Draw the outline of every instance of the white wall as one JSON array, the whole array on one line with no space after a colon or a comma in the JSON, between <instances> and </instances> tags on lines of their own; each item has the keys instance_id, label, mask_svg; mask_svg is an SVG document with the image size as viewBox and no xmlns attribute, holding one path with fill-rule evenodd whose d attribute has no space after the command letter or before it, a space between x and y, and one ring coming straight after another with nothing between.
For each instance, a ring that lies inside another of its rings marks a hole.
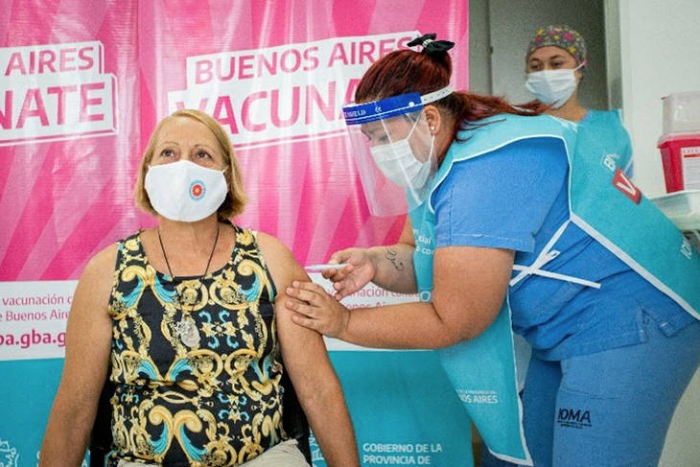
<instances>
[{"instance_id":1,"label":"white wall","mask_svg":"<svg viewBox=\"0 0 700 467\"><path fill-rule=\"evenodd\" d=\"M610 0L611 4L619 3L620 59L621 70L622 104L625 123L631 134L634 148L635 182L649 197L665 194L661 161L657 143L662 133L662 97L675 92L700 90L700 2L696 0Z\"/></svg>"},{"instance_id":2,"label":"white wall","mask_svg":"<svg viewBox=\"0 0 700 467\"><path fill-rule=\"evenodd\" d=\"M489 2L486 0L469 0L469 45L469 84L468 89L472 92L483 94L492 94L491 81L491 72L490 57L491 43L490 45Z\"/></svg>"},{"instance_id":3,"label":"white wall","mask_svg":"<svg viewBox=\"0 0 700 467\"><path fill-rule=\"evenodd\" d=\"M619 6L620 74L624 119L633 141L635 170L634 181L648 196L656 196L665 193L661 161L657 143L662 133L662 97L675 92L700 91L700 3L696 0L608 0L606 6L613 9ZM700 372L698 372L677 408L660 465L664 467L700 466Z\"/></svg>"}]
</instances>

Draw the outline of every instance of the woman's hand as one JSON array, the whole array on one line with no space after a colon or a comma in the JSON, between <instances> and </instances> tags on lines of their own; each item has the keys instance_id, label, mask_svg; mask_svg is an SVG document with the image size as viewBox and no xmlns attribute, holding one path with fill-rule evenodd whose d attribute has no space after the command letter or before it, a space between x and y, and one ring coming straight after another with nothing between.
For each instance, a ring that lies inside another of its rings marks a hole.
<instances>
[{"instance_id":1,"label":"woman's hand","mask_svg":"<svg viewBox=\"0 0 700 467\"><path fill-rule=\"evenodd\" d=\"M323 287L312 282L304 282L294 281L291 287L286 288L286 294L291 299L285 302L285 307L293 312L292 321L297 324L316 331L327 336L341 338L347 326L350 316L350 311L325 291Z\"/></svg>"},{"instance_id":2,"label":"woman's hand","mask_svg":"<svg viewBox=\"0 0 700 467\"><path fill-rule=\"evenodd\" d=\"M334 296L338 300L353 294L361 289L375 278L377 267L368 249L351 248L338 251L333 254L330 259L330 263L337 263L346 264L346 266L340 269L329 269L322 272L323 277L333 282L333 286L336 292Z\"/></svg>"}]
</instances>

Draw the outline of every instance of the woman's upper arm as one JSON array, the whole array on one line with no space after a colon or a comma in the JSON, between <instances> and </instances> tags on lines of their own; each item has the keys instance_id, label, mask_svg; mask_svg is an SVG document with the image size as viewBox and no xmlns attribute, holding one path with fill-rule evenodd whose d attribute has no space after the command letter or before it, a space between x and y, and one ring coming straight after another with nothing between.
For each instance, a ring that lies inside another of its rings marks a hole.
<instances>
[{"instance_id":1,"label":"woman's upper arm","mask_svg":"<svg viewBox=\"0 0 700 467\"><path fill-rule=\"evenodd\" d=\"M63 465L78 465L82 461L96 414L99 397L106 380L111 344L111 318L107 312L109 296L111 292L116 254L116 244L98 253L85 267L73 296L67 325L66 342L66 353L62 376L50 414L41 450L41 458L39 464L43 467Z\"/></svg>"},{"instance_id":2,"label":"woman's upper arm","mask_svg":"<svg viewBox=\"0 0 700 467\"><path fill-rule=\"evenodd\" d=\"M305 386L311 388L310 381L323 381L324 369L331 369L330 362L322 336L316 332L295 324L291 319L291 311L283 304L288 298L285 292L286 288L291 285L292 281L310 281L309 277L293 256L290 250L278 240L273 237L260 233L258 239L266 264L272 276L278 295L275 300L275 310L277 331L284 361L296 390L301 398Z\"/></svg>"},{"instance_id":3,"label":"woman's upper arm","mask_svg":"<svg viewBox=\"0 0 700 467\"><path fill-rule=\"evenodd\" d=\"M301 400L308 398L323 385L332 381L335 377L322 336L316 332L298 325L291 321L291 311L283 304L287 297L283 294L276 303L276 317L277 331L285 367Z\"/></svg>"},{"instance_id":4,"label":"woman's upper arm","mask_svg":"<svg viewBox=\"0 0 700 467\"><path fill-rule=\"evenodd\" d=\"M434 258L434 284L432 300L436 311L447 328L454 333L451 339L455 342L473 339L483 332L495 319L503 304L507 291L512 269L514 254L512 250L479 247L458 246L437 249Z\"/></svg>"},{"instance_id":5,"label":"woman's upper arm","mask_svg":"<svg viewBox=\"0 0 700 467\"><path fill-rule=\"evenodd\" d=\"M100 394L106 380L111 344L111 321L107 308L112 285L116 251L116 245L100 252L85 267L73 296L66 330L66 353L61 379L50 414L41 451L40 466L75 465L83 458L96 413Z\"/></svg>"},{"instance_id":6,"label":"woman's upper arm","mask_svg":"<svg viewBox=\"0 0 700 467\"><path fill-rule=\"evenodd\" d=\"M106 379L111 346L112 322L107 310L108 303L113 283L113 276L116 257L116 244L102 251L89 262L82 274L74 294L67 324L66 337L66 353L61 386L70 386L70 391L89 400L98 396Z\"/></svg>"}]
</instances>

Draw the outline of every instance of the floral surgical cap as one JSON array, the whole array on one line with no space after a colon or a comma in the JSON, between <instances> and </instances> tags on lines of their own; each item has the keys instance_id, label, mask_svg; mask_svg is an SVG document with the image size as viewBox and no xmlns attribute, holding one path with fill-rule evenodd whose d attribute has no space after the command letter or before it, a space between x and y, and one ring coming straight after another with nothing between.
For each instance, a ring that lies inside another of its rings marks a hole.
<instances>
[{"instance_id":1,"label":"floral surgical cap","mask_svg":"<svg viewBox=\"0 0 700 467\"><path fill-rule=\"evenodd\" d=\"M582 69L587 66L586 53L586 46L583 37L576 31L567 26L548 26L540 28L536 31L535 37L531 41L528 48L526 56L528 58L536 50L542 47L551 46L558 47L566 51L576 59L578 65L583 64Z\"/></svg>"}]
</instances>

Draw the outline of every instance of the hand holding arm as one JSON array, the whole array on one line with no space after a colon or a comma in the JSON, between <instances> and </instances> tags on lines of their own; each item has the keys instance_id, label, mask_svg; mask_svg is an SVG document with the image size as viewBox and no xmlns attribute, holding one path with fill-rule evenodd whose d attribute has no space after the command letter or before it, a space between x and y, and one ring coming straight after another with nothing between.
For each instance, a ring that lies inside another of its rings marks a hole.
<instances>
[{"instance_id":1,"label":"hand holding arm","mask_svg":"<svg viewBox=\"0 0 700 467\"><path fill-rule=\"evenodd\" d=\"M449 247L439 249L435 252L433 301L404 303L370 308L355 309L350 312L326 293L319 284L295 281L286 293L295 300L287 300L287 307L295 313L292 319L298 324L358 345L381 348L441 348L476 337L488 327L500 311L507 289L513 264L514 252L509 250L475 247Z\"/></svg>"},{"instance_id":2,"label":"hand holding arm","mask_svg":"<svg viewBox=\"0 0 700 467\"><path fill-rule=\"evenodd\" d=\"M328 294L322 286L313 282L295 281L285 291L288 298L285 302L285 307L291 312L296 312L291 315L292 322L313 330L323 335L345 340L343 334L347 328L350 317L350 311L332 296Z\"/></svg>"}]
</instances>

